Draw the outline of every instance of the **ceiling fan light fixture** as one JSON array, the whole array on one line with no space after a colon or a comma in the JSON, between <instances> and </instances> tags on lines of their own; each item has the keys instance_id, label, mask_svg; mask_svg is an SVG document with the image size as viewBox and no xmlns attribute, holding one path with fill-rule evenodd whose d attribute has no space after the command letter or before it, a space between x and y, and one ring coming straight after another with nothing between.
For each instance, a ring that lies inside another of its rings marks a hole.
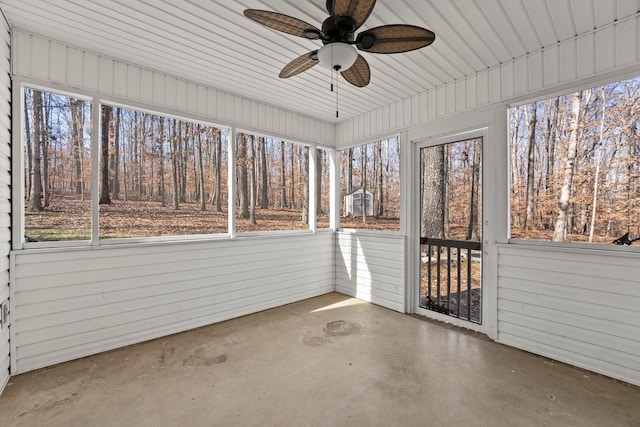
<instances>
[{"instance_id":1,"label":"ceiling fan light fixture","mask_svg":"<svg viewBox=\"0 0 640 427\"><path fill-rule=\"evenodd\" d=\"M342 71L349 69L355 62L358 57L358 52L352 45L340 42L333 42L325 45L319 49L317 55L320 65L333 70Z\"/></svg>"}]
</instances>

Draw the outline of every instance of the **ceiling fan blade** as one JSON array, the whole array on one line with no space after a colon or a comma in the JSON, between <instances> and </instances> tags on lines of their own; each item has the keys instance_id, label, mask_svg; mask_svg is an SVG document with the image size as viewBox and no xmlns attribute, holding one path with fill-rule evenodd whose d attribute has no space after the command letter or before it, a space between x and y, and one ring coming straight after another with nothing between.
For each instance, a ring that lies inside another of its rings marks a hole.
<instances>
[{"instance_id":1,"label":"ceiling fan blade","mask_svg":"<svg viewBox=\"0 0 640 427\"><path fill-rule=\"evenodd\" d=\"M367 19L375 6L376 0L333 0L333 5L331 15L334 16L349 16L354 20L355 24L354 30L360 27Z\"/></svg>"},{"instance_id":2,"label":"ceiling fan blade","mask_svg":"<svg viewBox=\"0 0 640 427\"><path fill-rule=\"evenodd\" d=\"M387 25L369 29L359 34L356 39L358 48L366 52L388 54L405 52L421 48L430 45L435 39L435 34L431 31L424 28L410 25L400 24L394 25Z\"/></svg>"},{"instance_id":3,"label":"ceiling fan blade","mask_svg":"<svg viewBox=\"0 0 640 427\"><path fill-rule=\"evenodd\" d=\"M289 63L282 69L279 75L280 78L288 78L298 74L309 69L319 63L317 56L317 50L305 54L300 56Z\"/></svg>"},{"instance_id":4,"label":"ceiling fan blade","mask_svg":"<svg viewBox=\"0 0 640 427\"><path fill-rule=\"evenodd\" d=\"M357 87L363 87L368 85L370 81L370 68L366 60L359 54L355 63L348 69L342 72L341 73L345 80L351 84Z\"/></svg>"},{"instance_id":5,"label":"ceiling fan blade","mask_svg":"<svg viewBox=\"0 0 640 427\"><path fill-rule=\"evenodd\" d=\"M280 13L263 10L251 9L247 9L243 11L245 16L261 24L270 28L296 36L307 38L312 38L309 34L314 34L321 35L321 31L314 26L296 18L286 15Z\"/></svg>"}]
</instances>

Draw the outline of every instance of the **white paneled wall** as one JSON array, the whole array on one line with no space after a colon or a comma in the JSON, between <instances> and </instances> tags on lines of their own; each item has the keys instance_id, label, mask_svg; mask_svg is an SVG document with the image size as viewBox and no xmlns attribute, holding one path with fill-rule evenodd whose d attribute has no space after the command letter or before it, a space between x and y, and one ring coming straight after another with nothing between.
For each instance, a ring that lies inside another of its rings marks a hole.
<instances>
[{"instance_id":1,"label":"white paneled wall","mask_svg":"<svg viewBox=\"0 0 640 427\"><path fill-rule=\"evenodd\" d=\"M10 35L8 26L5 20L0 16L0 305L9 298L9 263L11 214L10 209L11 187L11 166L10 162L11 156L10 134L11 124L11 91L10 68ZM10 352L9 337L9 325L4 325L0 331L0 393L9 379Z\"/></svg>"},{"instance_id":2,"label":"white paneled wall","mask_svg":"<svg viewBox=\"0 0 640 427\"><path fill-rule=\"evenodd\" d=\"M405 237L395 234L356 232L345 232L337 232L335 243L335 267L336 291L401 312L405 312Z\"/></svg>"},{"instance_id":3,"label":"white paneled wall","mask_svg":"<svg viewBox=\"0 0 640 427\"><path fill-rule=\"evenodd\" d=\"M233 126L295 141L315 143L331 146L335 143L335 125L330 123L238 96L177 77L129 64L18 29L13 29L13 73L18 77L48 85L52 83L64 86L68 90L76 89L85 93L97 94L103 98L134 106L139 105L202 119L214 123Z\"/></svg>"},{"instance_id":4,"label":"white paneled wall","mask_svg":"<svg viewBox=\"0 0 640 427\"><path fill-rule=\"evenodd\" d=\"M216 241L157 245L131 245L127 247L102 247L95 249L40 250L14 252L15 271L13 285L15 289L14 348L15 356L12 372L19 373L84 356L248 314L323 294L333 292L333 234L329 232L276 235Z\"/></svg>"},{"instance_id":5,"label":"white paneled wall","mask_svg":"<svg viewBox=\"0 0 640 427\"><path fill-rule=\"evenodd\" d=\"M638 280L640 276L640 253L596 250L569 250L550 247L538 247L527 245L499 245L498 309L498 342L543 355L635 384L640 386L640 288Z\"/></svg>"},{"instance_id":6,"label":"white paneled wall","mask_svg":"<svg viewBox=\"0 0 640 427\"><path fill-rule=\"evenodd\" d=\"M367 141L441 117L497 103L530 97L537 93L545 93L574 84L579 80L600 79L607 73L640 73L640 15L635 15L581 36L526 55L476 73L459 80L399 101L340 123L337 130L337 147L344 147L362 140Z\"/></svg>"}]
</instances>

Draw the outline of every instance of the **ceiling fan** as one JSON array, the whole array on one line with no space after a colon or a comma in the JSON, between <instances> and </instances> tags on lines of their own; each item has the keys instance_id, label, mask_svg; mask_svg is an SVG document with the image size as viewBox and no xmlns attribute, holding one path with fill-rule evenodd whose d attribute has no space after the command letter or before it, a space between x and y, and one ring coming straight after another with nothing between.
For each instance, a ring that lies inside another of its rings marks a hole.
<instances>
[{"instance_id":1,"label":"ceiling fan","mask_svg":"<svg viewBox=\"0 0 640 427\"><path fill-rule=\"evenodd\" d=\"M330 16L323 22L321 30L314 26L294 17L271 11L252 9L245 9L244 15L261 24L279 31L311 40L320 40L324 46L319 49L304 54L287 64L279 74L279 78L289 78L309 69L319 63L341 73L345 80L356 87L365 87L370 82L370 68L368 62L355 50L372 53L386 54L406 52L430 45L435 39L435 35L432 31L412 25L398 24L381 26L365 30L356 35L354 34L365 22L375 6L376 0L326 0L326 8Z\"/></svg>"}]
</instances>

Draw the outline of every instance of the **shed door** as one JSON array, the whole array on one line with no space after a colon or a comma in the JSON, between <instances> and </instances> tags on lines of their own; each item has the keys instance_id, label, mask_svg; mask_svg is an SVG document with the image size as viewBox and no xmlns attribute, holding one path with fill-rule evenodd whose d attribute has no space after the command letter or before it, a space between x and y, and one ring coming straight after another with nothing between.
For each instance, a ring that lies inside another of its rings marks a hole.
<instances>
[{"instance_id":1,"label":"shed door","mask_svg":"<svg viewBox=\"0 0 640 427\"><path fill-rule=\"evenodd\" d=\"M418 312L433 317L449 316L478 325L482 323L482 235L482 137L421 148L420 153L420 271Z\"/></svg>"}]
</instances>

